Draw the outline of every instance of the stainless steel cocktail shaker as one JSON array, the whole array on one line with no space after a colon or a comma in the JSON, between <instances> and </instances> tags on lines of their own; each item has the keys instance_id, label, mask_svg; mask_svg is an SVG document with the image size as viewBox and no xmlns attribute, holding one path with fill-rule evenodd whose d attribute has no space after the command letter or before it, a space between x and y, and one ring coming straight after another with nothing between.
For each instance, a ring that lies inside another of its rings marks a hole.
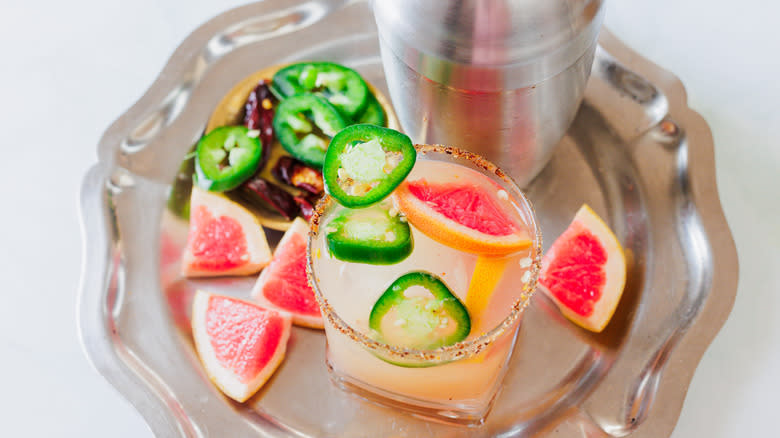
<instances>
[{"instance_id":1,"label":"stainless steel cocktail shaker","mask_svg":"<svg viewBox=\"0 0 780 438\"><path fill-rule=\"evenodd\" d=\"M391 97L403 129L418 143L437 143L460 147L480 154L507 170L522 187L528 184L544 166L575 116L589 76L598 34L603 17L603 0L374 0L374 7L383 62Z\"/></svg>"}]
</instances>

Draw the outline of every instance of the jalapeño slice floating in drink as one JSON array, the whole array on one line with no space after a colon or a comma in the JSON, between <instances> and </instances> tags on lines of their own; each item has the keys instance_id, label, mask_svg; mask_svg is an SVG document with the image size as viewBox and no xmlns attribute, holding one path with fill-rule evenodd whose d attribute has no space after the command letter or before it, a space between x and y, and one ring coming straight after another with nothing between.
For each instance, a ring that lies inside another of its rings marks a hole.
<instances>
[{"instance_id":1,"label":"jalape\u00f1o slice floating in drink","mask_svg":"<svg viewBox=\"0 0 780 438\"><path fill-rule=\"evenodd\" d=\"M405 274L392 283L374 304L369 317L369 327L378 333L380 338L393 345L428 350L454 344L466 338L470 331L470 319L465 307L440 278L426 271L416 271Z\"/></svg>"},{"instance_id":2,"label":"jalape\u00f1o slice floating in drink","mask_svg":"<svg viewBox=\"0 0 780 438\"><path fill-rule=\"evenodd\" d=\"M413 246L411 233L409 225L398 215L391 215L392 204L388 202L361 209L345 209L329 223L326 237L329 251L336 259L357 263L382 264L392 264L397 263L404 259L411 253Z\"/></svg>"}]
</instances>

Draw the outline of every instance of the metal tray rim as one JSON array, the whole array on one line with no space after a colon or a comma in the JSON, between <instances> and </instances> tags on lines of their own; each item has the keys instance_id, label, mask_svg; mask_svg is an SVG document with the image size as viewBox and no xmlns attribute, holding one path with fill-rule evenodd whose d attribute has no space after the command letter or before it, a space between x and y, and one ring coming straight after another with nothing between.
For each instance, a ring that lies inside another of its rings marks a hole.
<instances>
[{"instance_id":1,"label":"metal tray rim","mask_svg":"<svg viewBox=\"0 0 780 438\"><path fill-rule=\"evenodd\" d=\"M80 195L80 217L83 254L77 310L77 321L82 347L93 366L141 413L153 431L159 435L199 435L197 431L180 429L182 422L172 423L166 415L177 416L167 400L161 400L158 394L147 388L123 361L136 359L119 351L115 343L117 336L111 324L111 303L116 297L107 296L112 254L116 243L111 241L109 212L101 189L117 168L112 149L133 120L158 104L160 98L173 88L190 59L201 51L206 41L238 19L255 14L269 2L260 2L230 10L204 23L182 42L147 92L106 130L98 144L98 162L85 174ZM669 436L677 421L693 374L706 349L727 319L736 298L738 265L735 245L717 195L712 134L705 120L688 106L685 88L679 79L631 50L605 29L600 38L600 44L630 69L641 72L664 92L669 100L669 112L686 130L689 148L697 150L697 159L689 164L690 177L698 188L707 187L711 190L694 192L693 196L713 252L714 275L710 294L692 323L664 363L652 415L635 431L635 436Z\"/></svg>"},{"instance_id":2,"label":"metal tray rim","mask_svg":"<svg viewBox=\"0 0 780 438\"><path fill-rule=\"evenodd\" d=\"M685 129L689 149L696 152L696 160L688 161L688 169L692 185L699 189L692 194L713 253L713 275L711 292L691 325L662 364L661 376L653 405L654 411L637 430L635 436L649 437L670 436L678 420L693 375L706 350L727 320L736 300L739 267L736 246L721 205L717 187L713 136L708 124L700 114L688 106L687 93L684 85L678 77L632 50L609 31L604 28L598 42L628 68L641 73L652 83L662 90L669 102L668 114ZM702 192L702 186L710 189Z\"/></svg>"}]
</instances>

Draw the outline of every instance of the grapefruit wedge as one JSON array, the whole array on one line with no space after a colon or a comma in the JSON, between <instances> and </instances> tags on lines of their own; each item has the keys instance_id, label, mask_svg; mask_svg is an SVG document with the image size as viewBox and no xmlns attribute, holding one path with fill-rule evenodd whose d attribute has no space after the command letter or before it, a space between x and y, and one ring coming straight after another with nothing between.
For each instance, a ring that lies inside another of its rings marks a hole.
<instances>
[{"instance_id":1,"label":"grapefruit wedge","mask_svg":"<svg viewBox=\"0 0 780 438\"><path fill-rule=\"evenodd\" d=\"M238 204L220 195L193 187L191 198L191 208L188 239L182 259L182 274L189 277L223 276L228 275L248 275L256 273L269 263L271 254L263 228L253 214Z\"/></svg>"},{"instance_id":2,"label":"grapefruit wedge","mask_svg":"<svg viewBox=\"0 0 780 438\"><path fill-rule=\"evenodd\" d=\"M289 315L275 310L263 309L255 304L229 297L197 291L194 298L191 324L194 341L198 355L210 379L224 394L239 402L243 402L253 395L272 375L285 355L287 342L291 331L291 320Z\"/></svg>"},{"instance_id":3,"label":"grapefruit wedge","mask_svg":"<svg viewBox=\"0 0 780 438\"><path fill-rule=\"evenodd\" d=\"M498 186L487 180L483 183L468 181L429 181L424 178L413 181L405 181L395 190L395 198L400 210L404 213L411 224L436 241L462 251L484 255L497 256L506 255L531 246L531 240L521 219L510 213L517 209L508 198L507 193Z\"/></svg>"},{"instance_id":4,"label":"grapefruit wedge","mask_svg":"<svg viewBox=\"0 0 780 438\"><path fill-rule=\"evenodd\" d=\"M595 212L587 205L583 205L578 211L569 227L553 244L543 258L539 281L541 288L556 304L565 317L581 327L594 332L601 332L608 324L616 308L624 289L626 274L626 264L622 247L613 232Z\"/></svg>"},{"instance_id":5,"label":"grapefruit wedge","mask_svg":"<svg viewBox=\"0 0 780 438\"><path fill-rule=\"evenodd\" d=\"M467 291L466 306L472 319L472 327L480 331L482 316L497 284L503 276L507 262L506 256L529 247L532 243L527 227L516 212L518 208L509 198L508 193L483 175L461 178L443 174L436 180L421 179L404 181L395 191L395 201L410 223L429 237L443 244L465 252L478 254L477 262Z\"/></svg>"},{"instance_id":6,"label":"grapefruit wedge","mask_svg":"<svg viewBox=\"0 0 780 438\"><path fill-rule=\"evenodd\" d=\"M314 328L323 329L323 320L313 291L308 282L306 270L306 241L309 229L307 222L300 218L296 218L279 243L274 253L272 261L261 273L251 295L261 306L283 310L291 314L294 324Z\"/></svg>"}]
</instances>

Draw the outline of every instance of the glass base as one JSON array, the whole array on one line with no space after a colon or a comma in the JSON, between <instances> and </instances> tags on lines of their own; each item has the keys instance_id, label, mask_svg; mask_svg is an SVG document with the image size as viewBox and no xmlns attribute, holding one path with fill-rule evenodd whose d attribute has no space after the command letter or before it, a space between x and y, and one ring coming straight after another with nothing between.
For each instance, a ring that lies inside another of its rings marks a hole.
<instances>
[{"instance_id":1,"label":"glass base","mask_svg":"<svg viewBox=\"0 0 780 438\"><path fill-rule=\"evenodd\" d=\"M445 423L472 427L479 426L483 423L493 404L499 391L495 389L491 398L481 403L439 403L405 396L382 389L341 373L335 369L326 354L326 363L330 378L335 385L343 390L354 394L368 401L390 407L403 409L412 415L423 419Z\"/></svg>"}]
</instances>

